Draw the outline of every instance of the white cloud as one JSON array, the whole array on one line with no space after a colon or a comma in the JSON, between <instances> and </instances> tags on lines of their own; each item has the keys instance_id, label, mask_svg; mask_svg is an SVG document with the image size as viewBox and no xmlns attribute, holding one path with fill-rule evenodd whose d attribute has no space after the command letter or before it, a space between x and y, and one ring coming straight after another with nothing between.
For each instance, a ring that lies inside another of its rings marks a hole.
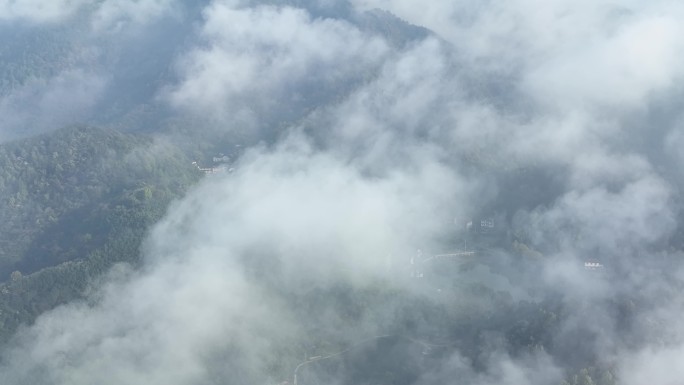
<instances>
[{"instance_id":1,"label":"white cloud","mask_svg":"<svg viewBox=\"0 0 684 385\"><path fill-rule=\"evenodd\" d=\"M606 2L557 0L545 2L518 0L505 3L457 1L358 1L356 6L387 8L409 21L432 28L438 35L397 50L341 19L315 19L307 10L285 6L254 6L218 0L205 9L199 45L180 56L177 66L180 82L167 88L163 96L172 106L219 121L220 130L233 130L240 121L255 129L278 123L292 110L300 109L298 127L288 127L272 149L251 149L232 175L207 182L174 207L155 229L146 247L146 272L112 285L94 309L75 304L47 314L22 335L6 370L24 379L34 375L58 383L114 383L146 381L173 384L197 383L212 376L211 358L236 350L235 366L258 372L272 341L299 337L296 316L280 301L282 292L326 288L341 281L361 287L388 275L387 258L449 238L453 217L466 217L493 200L482 185L508 168L541 169L555 175L561 188L545 204L519 211L518 218L530 233L530 242L552 256L538 280L549 290L587 299L571 310L595 312L590 332L606 332L589 347L618 358L631 382L640 383L682 355L678 346L637 353L634 366L617 339L613 316L599 306L619 294L654 289L639 269L620 282L589 278L576 262L599 254L617 271L639 261L670 236L677 226L676 190L650 155L626 139L650 133L649 127L623 124L656 101L652 96L680 86L682 37L678 21L683 8L672 2L627 2L618 7ZM19 120L4 122L8 127L28 119L30 107L64 122L81 109L87 110L105 82L91 73L72 71L45 83L35 83L0 102L0 112ZM95 25L107 30L163 15L170 4L156 1L115 3L106 1L97 8ZM496 356L492 373L476 379L481 383L526 383L558 378L559 372ZM682 138L676 129L657 141L676 161ZM679 313L653 301L664 323L675 329ZM568 317L563 330L569 336L583 325L579 317ZM80 95L70 107L61 105L65 95ZM479 156L474 165L462 162L472 152ZM319 101L319 92L334 99ZM548 186L526 186L530 192Z\"/></svg>"},{"instance_id":2,"label":"white cloud","mask_svg":"<svg viewBox=\"0 0 684 385\"><path fill-rule=\"evenodd\" d=\"M527 77L526 84L533 89L529 91L544 102L554 106L576 106L590 110L598 108L626 108L643 106L651 94L674 86L676 81L680 80L682 73L677 63L681 60L684 46L676 16L642 16L626 23L610 34L601 35L558 53L547 59L542 58L539 63L530 63L534 68Z\"/></svg>"},{"instance_id":3,"label":"white cloud","mask_svg":"<svg viewBox=\"0 0 684 385\"><path fill-rule=\"evenodd\" d=\"M151 21L174 13L174 8L176 4L176 0L105 0L98 4L91 17L91 23L92 27L96 33L100 33L104 32L111 33L130 33L127 28L143 25Z\"/></svg>"},{"instance_id":4,"label":"white cloud","mask_svg":"<svg viewBox=\"0 0 684 385\"><path fill-rule=\"evenodd\" d=\"M454 208L460 181L448 170L436 164L426 164L414 173L399 174L384 178L366 178L357 170L327 154L317 153L298 138L292 138L274 152L255 151L245 156L236 173L205 182L178 204L154 230L146 246L146 268L139 274L129 274L108 284L94 307L74 303L43 315L33 327L24 331L4 362L3 375L14 383L114 384L136 382L175 384L189 384L208 381L216 370L213 355L227 357L220 366L257 376L265 374L274 345L303 338L295 320L306 315L295 313L283 299L293 293L298 295L314 290L326 290L346 283L362 289L381 280L403 287L408 277L402 270L392 277L387 255L403 258L418 246L434 242L433 235L445 231L442 222ZM373 321L366 325L344 325L359 332L378 327ZM344 314L328 314L331 321ZM443 190L430 188L439 183Z\"/></svg>"},{"instance_id":5,"label":"white cloud","mask_svg":"<svg viewBox=\"0 0 684 385\"><path fill-rule=\"evenodd\" d=\"M88 2L84 0L23 0L19 1L13 0L0 0L0 21L24 21L41 23L46 22L56 22L61 21L73 15Z\"/></svg>"},{"instance_id":6,"label":"white cloud","mask_svg":"<svg viewBox=\"0 0 684 385\"><path fill-rule=\"evenodd\" d=\"M637 1L622 2L619 6L609 1L578 1L558 0L541 3L528 0L519 0L503 3L475 3L468 1L437 1L426 4L416 1L359 0L354 3L360 8L378 7L390 10L406 20L430 28L454 45L473 66L481 66L495 71L522 75L527 91L541 103L561 109L575 108L632 107L645 101L649 94L670 87L682 74L677 63L682 60L683 41L678 21L684 9L678 4L668 1L645 2Z\"/></svg>"},{"instance_id":7,"label":"white cloud","mask_svg":"<svg viewBox=\"0 0 684 385\"><path fill-rule=\"evenodd\" d=\"M646 382L652 382L664 385L674 385L679 384L684 376L684 370L679 364L684 356L684 350L681 346L673 348L647 349L635 355L625 362L622 373L621 378L624 384L631 385L642 384Z\"/></svg>"},{"instance_id":8,"label":"white cloud","mask_svg":"<svg viewBox=\"0 0 684 385\"><path fill-rule=\"evenodd\" d=\"M386 55L387 48L382 40L364 35L353 26L343 21L331 19L313 19L305 10L286 7L262 6L251 8L235 8L224 2L216 2L205 10L206 21L202 29L202 36L206 45L189 52L180 62L179 69L182 79L179 85L170 90L169 99L174 105L214 116L218 119L229 119L236 115L272 115L272 111L296 104L303 94L314 94L317 88L331 87L358 76L371 69Z\"/></svg>"},{"instance_id":9,"label":"white cloud","mask_svg":"<svg viewBox=\"0 0 684 385\"><path fill-rule=\"evenodd\" d=\"M0 140L6 140L37 133L58 128L65 125L81 122L92 113L92 109L102 94L107 84L107 79L95 73L75 69L66 70L54 77L46 79L33 79L0 99Z\"/></svg>"},{"instance_id":10,"label":"white cloud","mask_svg":"<svg viewBox=\"0 0 684 385\"><path fill-rule=\"evenodd\" d=\"M94 33L111 32L125 32L125 28L144 24L163 15L167 15L173 11L175 0L101 0L97 1L77 0L0 0L0 21L40 23L73 23L72 17L79 15L85 16L90 22Z\"/></svg>"}]
</instances>

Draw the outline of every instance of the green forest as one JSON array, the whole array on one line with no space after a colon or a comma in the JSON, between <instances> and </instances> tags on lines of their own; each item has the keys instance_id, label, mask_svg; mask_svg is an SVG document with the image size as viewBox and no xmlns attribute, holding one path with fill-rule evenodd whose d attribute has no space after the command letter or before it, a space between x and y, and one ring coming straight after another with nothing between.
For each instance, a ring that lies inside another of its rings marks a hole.
<instances>
[{"instance_id":1,"label":"green forest","mask_svg":"<svg viewBox=\"0 0 684 385\"><path fill-rule=\"evenodd\" d=\"M163 216L170 202L181 197L187 189L199 180L201 173L181 151L169 144L155 143L149 137L84 126L74 126L31 138L0 145L0 215L4 220L0 222L0 274L5 282L0 289L0 338L6 340L21 323L29 323L39 314L58 305L81 297L90 280L99 277L116 263L125 262L135 265L139 263L139 248L149 227Z\"/></svg>"}]
</instances>

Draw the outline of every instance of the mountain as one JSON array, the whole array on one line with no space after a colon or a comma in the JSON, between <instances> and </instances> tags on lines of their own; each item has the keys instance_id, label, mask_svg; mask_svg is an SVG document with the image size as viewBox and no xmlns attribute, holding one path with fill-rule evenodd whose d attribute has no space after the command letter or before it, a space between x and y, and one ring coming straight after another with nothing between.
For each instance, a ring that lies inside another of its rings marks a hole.
<instances>
[{"instance_id":1,"label":"mountain","mask_svg":"<svg viewBox=\"0 0 684 385\"><path fill-rule=\"evenodd\" d=\"M45 310L78 297L90 278L96 277L117 262L137 263L139 247L148 227L161 217L172 200L181 197L188 187L197 182L201 175L184 154L171 145L154 142L151 138L84 126L77 126L58 130L45 135L0 145L0 215L4 219L0 224L0 276L5 283L0 290L0 337L7 336L18 324L28 321Z\"/></svg>"}]
</instances>

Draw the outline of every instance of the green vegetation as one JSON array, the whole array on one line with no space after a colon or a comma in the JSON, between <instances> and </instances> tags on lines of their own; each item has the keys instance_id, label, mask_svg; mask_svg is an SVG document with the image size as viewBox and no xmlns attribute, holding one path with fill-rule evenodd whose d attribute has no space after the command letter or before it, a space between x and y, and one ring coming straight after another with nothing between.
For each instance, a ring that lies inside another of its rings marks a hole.
<instances>
[{"instance_id":1,"label":"green vegetation","mask_svg":"<svg viewBox=\"0 0 684 385\"><path fill-rule=\"evenodd\" d=\"M89 280L105 272L117 262L138 263L140 245L148 227L161 218L170 202L183 194L201 175L181 152L172 146L154 142L149 138L89 127L71 127L48 134L0 146L0 214L4 220L0 224L0 276L9 281L0 286L0 339L6 339L19 324L32 321L40 313L57 305L80 297Z\"/></svg>"},{"instance_id":2,"label":"green vegetation","mask_svg":"<svg viewBox=\"0 0 684 385\"><path fill-rule=\"evenodd\" d=\"M615 385L618 383L614 373L609 369L601 369L593 367L580 369L577 373L571 375L567 380L562 383L562 385Z\"/></svg>"},{"instance_id":3,"label":"green vegetation","mask_svg":"<svg viewBox=\"0 0 684 385\"><path fill-rule=\"evenodd\" d=\"M77 27L68 28L64 27L23 28L19 26L0 26L0 32L6 36L0 48L0 95L7 95L13 90L35 80L56 76L59 72L68 68L87 57L86 52L81 50L78 45L72 42L74 36L79 32Z\"/></svg>"}]
</instances>

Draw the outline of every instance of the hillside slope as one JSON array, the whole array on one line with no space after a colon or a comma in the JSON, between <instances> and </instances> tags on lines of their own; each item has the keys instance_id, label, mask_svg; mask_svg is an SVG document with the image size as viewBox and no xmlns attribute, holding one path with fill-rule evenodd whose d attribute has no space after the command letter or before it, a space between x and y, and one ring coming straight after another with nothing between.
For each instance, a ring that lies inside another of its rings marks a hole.
<instances>
[{"instance_id":1,"label":"hillside slope","mask_svg":"<svg viewBox=\"0 0 684 385\"><path fill-rule=\"evenodd\" d=\"M199 172L179 150L169 145L156 143L149 138L89 127L70 127L45 135L0 146L0 215L4 220L0 222L0 281L7 281L0 291L0 337L7 337L19 324L30 321L41 312L78 297L90 279L104 272L115 263L123 261L135 263L138 258L138 250L147 228L161 217L172 200L181 196L187 188L200 178Z\"/></svg>"}]
</instances>

